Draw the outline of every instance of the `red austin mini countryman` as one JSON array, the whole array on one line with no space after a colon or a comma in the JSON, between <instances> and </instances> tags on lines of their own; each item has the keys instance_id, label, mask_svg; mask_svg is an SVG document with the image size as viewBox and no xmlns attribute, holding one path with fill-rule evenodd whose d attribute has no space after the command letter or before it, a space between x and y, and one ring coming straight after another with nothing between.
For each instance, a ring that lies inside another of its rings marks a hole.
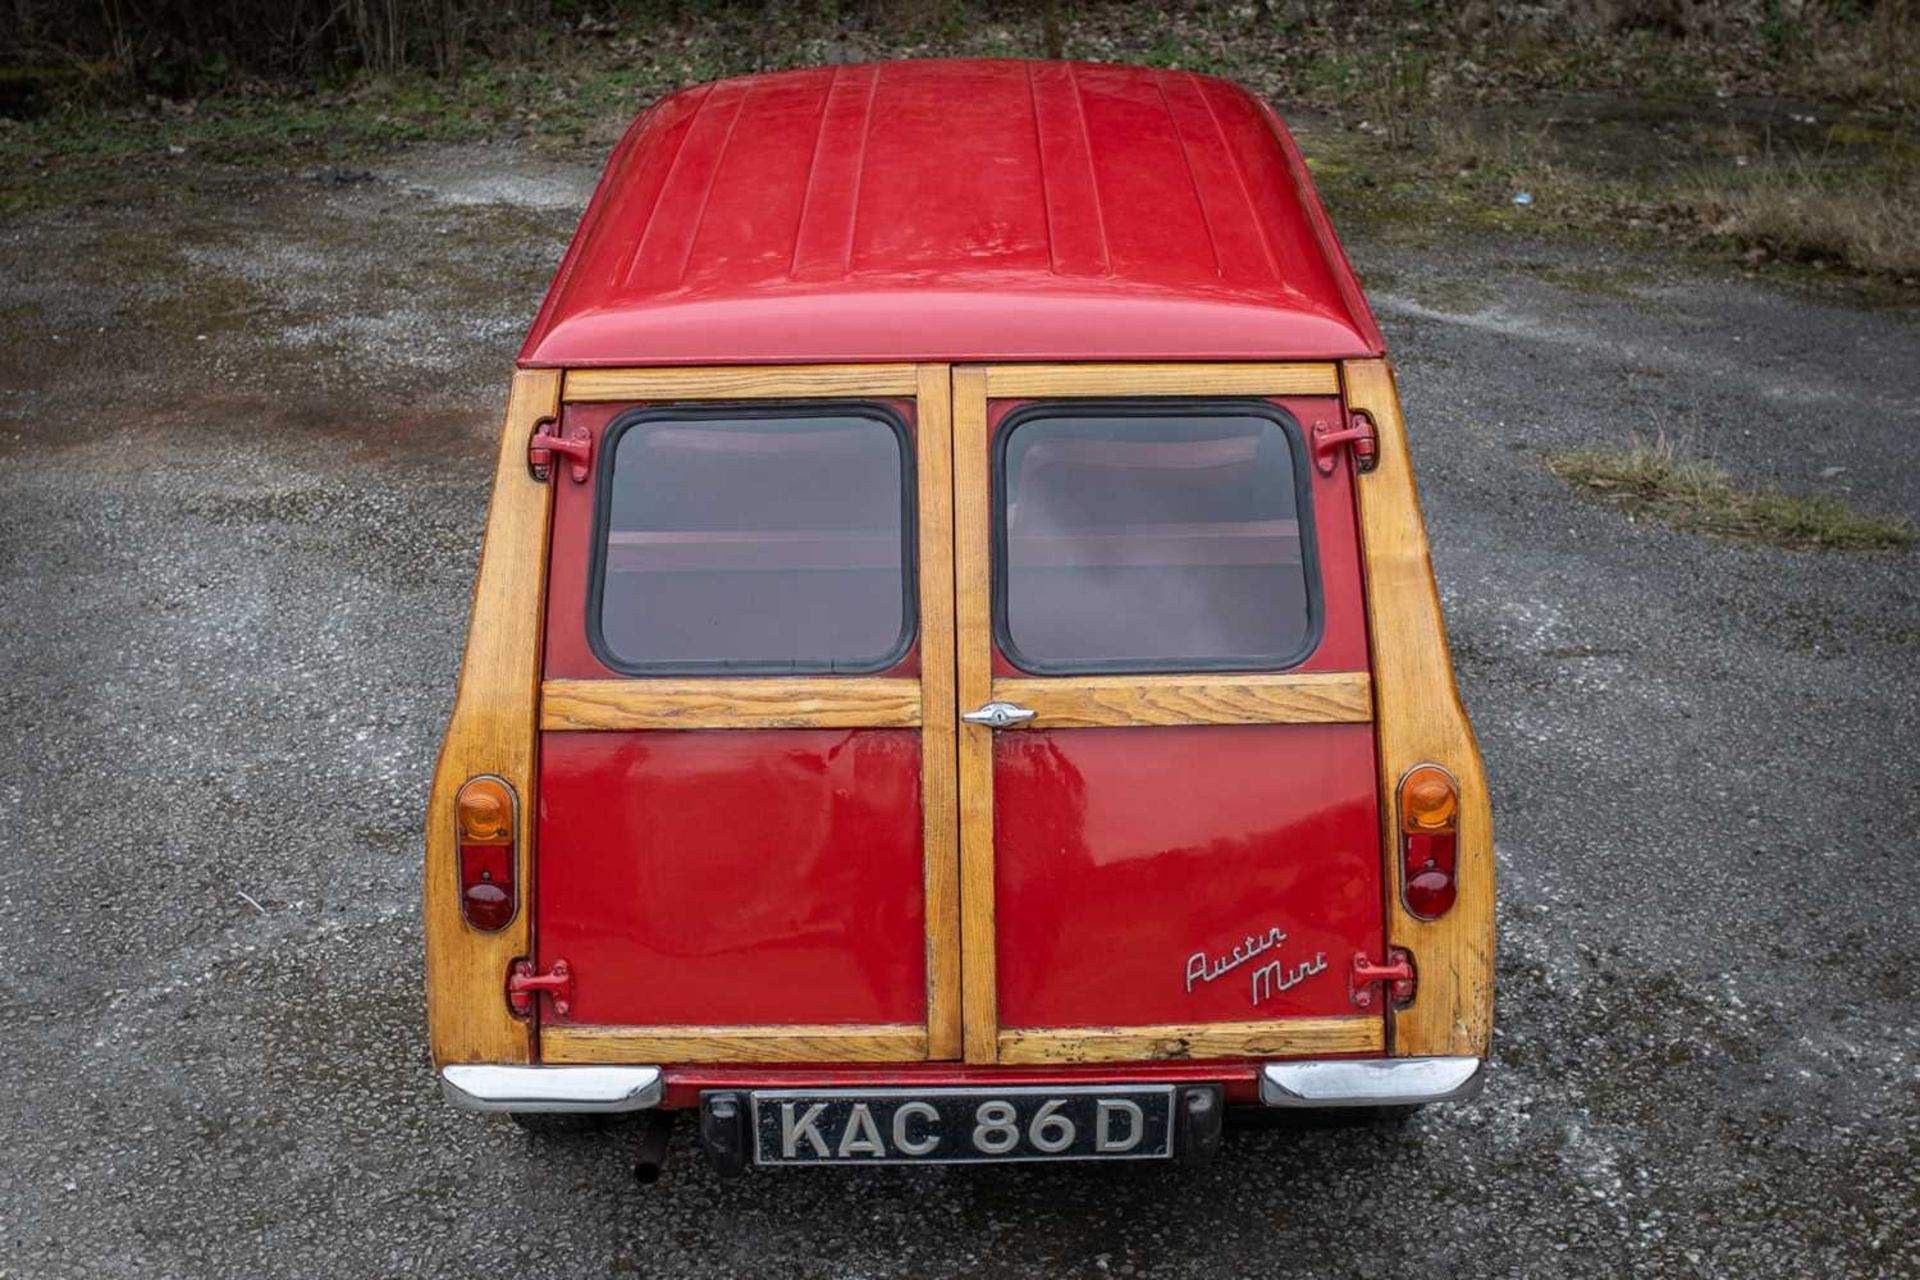
<instances>
[{"instance_id":1,"label":"red austin mini countryman","mask_svg":"<svg viewBox=\"0 0 1920 1280\"><path fill-rule=\"evenodd\" d=\"M657 1166L667 1116L697 1110L703 1144L721 1166L1186 1157L1216 1146L1224 1108L1406 1105L1464 1097L1476 1087L1491 1031L1494 867L1484 774L1454 684L1396 393L1379 333L1286 128L1265 104L1229 83L1177 72L1036 61L933 61L816 69L722 81L669 96L641 117L617 148L520 354L505 423L459 690L431 796L424 904L433 1060L454 1103L515 1114L647 1112L642 1160Z\"/></svg>"}]
</instances>

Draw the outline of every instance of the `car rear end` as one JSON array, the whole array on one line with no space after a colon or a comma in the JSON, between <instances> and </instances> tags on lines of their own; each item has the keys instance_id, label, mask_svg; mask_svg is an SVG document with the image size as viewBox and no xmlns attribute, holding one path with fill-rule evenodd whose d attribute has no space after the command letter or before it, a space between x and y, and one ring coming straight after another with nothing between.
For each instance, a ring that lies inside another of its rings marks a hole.
<instances>
[{"instance_id":1,"label":"car rear end","mask_svg":"<svg viewBox=\"0 0 1920 1280\"><path fill-rule=\"evenodd\" d=\"M1323 309L1347 306L1358 319L1337 330L1307 314L1259 340L1288 359L1219 358L1246 314L1183 282L1196 302L1168 310L1165 286L1058 296L1066 219L1047 209L1053 268L1031 276L990 337L960 339L966 319L911 306L905 291L877 312L873 282L809 284L801 302L739 292L743 311L687 310L673 340L736 362L603 359L609 305L557 323L552 299L514 381L459 692L428 826L428 975L435 1065L461 1106L524 1113L697 1112L706 1148L722 1166L1050 1159L1169 1159L1210 1150L1227 1107L1395 1106L1465 1097L1477 1087L1491 1016L1492 843L1479 757L1454 687L1392 376L1315 201L1282 210L1314 252L1327 252ZM1195 128L1182 99L1266 128L1256 103L1214 84L1162 83L1114 75L1109 102L1080 87L1097 142L1099 114L1154 101L1165 129ZM1027 94L1026 70L940 63L913 74L944 92ZM1285 133L1240 180L1305 183ZM1061 334L1128 335L1129 359L1093 359ZM1150 260L1199 278L1185 230ZM577 242L555 291L598 276ZM711 221L729 172L717 157L701 188ZM811 317L827 340L739 317ZM607 181L642 182L646 157L617 156ZM1106 214L1106 263L1125 265L1119 215ZM797 264L826 196L805 194ZM818 85L825 139L843 78ZM614 256L640 274L655 231ZM1045 142L1050 68L1030 87ZM677 167L663 169L650 228L670 203Z\"/></svg>"},{"instance_id":2,"label":"car rear end","mask_svg":"<svg viewBox=\"0 0 1920 1280\"><path fill-rule=\"evenodd\" d=\"M463 944L501 938L475 993L434 986L469 1007L440 1026L495 1036L491 1062L436 1044L458 1100L498 1110L704 1108L703 1133L725 1158L778 1162L1168 1156L1210 1145L1223 1107L1402 1104L1460 1095L1474 1081L1485 1038L1484 989L1461 989L1449 945L1489 904L1485 794L1445 661L1392 388L1377 363L1147 367L912 365L831 372L654 370L522 376L553 415L500 470L467 676L497 647L525 666L478 719L463 705L435 795L451 799L452 867Z\"/></svg>"}]
</instances>

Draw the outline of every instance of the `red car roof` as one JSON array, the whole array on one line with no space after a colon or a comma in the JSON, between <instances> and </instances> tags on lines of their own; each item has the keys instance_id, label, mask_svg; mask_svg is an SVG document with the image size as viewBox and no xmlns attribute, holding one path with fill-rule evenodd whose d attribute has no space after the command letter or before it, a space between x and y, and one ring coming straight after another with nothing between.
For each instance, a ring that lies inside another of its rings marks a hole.
<instances>
[{"instance_id":1,"label":"red car roof","mask_svg":"<svg viewBox=\"0 0 1920 1280\"><path fill-rule=\"evenodd\" d=\"M519 356L523 366L939 360L1335 359L1381 355L1384 344L1285 126L1264 103L1234 84L1189 73L1082 63L958 59L843 66L743 77L682 90L647 110L618 145Z\"/></svg>"}]
</instances>

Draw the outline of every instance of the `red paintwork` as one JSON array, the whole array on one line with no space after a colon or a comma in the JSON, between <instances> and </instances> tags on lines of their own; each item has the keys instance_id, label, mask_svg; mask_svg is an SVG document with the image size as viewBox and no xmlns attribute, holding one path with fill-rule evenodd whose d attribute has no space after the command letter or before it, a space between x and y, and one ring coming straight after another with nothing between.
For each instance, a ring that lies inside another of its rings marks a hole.
<instances>
[{"instance_id":1,"label":"red paintwork","mask_svg":"<svg viewBox=\"0 0 1920 1280\"><path fill-rule=\"evenodd\" d=\"M1362 724L1164 727L1006 733L995 736L996 916L1000 1019L1007 1027L1163 1023L1352 1014L1344 968L1356 949L1378 953L1384 930L1378 796L1372 725ZM1350 461L1325 474L1310 466L1323 602L1323 639L1302 670L1367 670L1368 657ZM1272 928L1286 933L1285 943L1217 980L1187 985L1181 966L1194 951L1217 957ZM1325 969L1254 1004L1252 974L1275 959L1289 967L1324 961ZM1310 438L1316 422L1342 423L1336 400L1279 400ZM990 409L990 441L1017 402L995 402ZM996 645L994 668L1015 671Z\"/></svg>"},{"instance_id":2,"label":"red paintwork","mask_svg":"<svg viewBox=\"0 0 1920 1280\"><path fill-rule=\"evenodd\" d=\"M538 429L529 444L528 457L530 468L535 477L543 480L550 477L553 457L557 454L569 459L565 475L575 484L585 483L589 479L592 457L592 440L585 430L575 425L556 431L550 422Z\"/></svg>"},{"instance_id":3,"label":"red paintwork","mask_svg":"<svg viewBox=\"0 0 1920 1280\"><path fill-rule=\"evenodd\" d=\"M1333 475L1343 451L1350 453L1355 469L1363 473L1373 470L1377 460L1376 455L1378 444L1377 432L1365 414L1354 412L1346 416L1351 425L1344 428L1338 426L1338 420L1320 423L1312 428L1311 441L1316 467L1321 475Z\"/></svg>"},{"instance_id":4,"label":"red paintwork","mask_svg":"<svg viewBox=\"0 0 1920 1280\"><path fill-rule=\"evenodd\" d=\"M912 360L1336 359L1380 355L1383 345L1285 129L1265 106L1235 86L1182 73L1076 64L970 61L820 69L721 82L670 97L638 121L617 150L520 356L525 366ZM919 739L912 730L542 733L536 820L535 961L572 969L565 1020L583 1024L912 1023L926 1016ZM1371 725L1165 727L1004 733L995 747L999 1007L1005 1027L1175 1023L1350 1014L1353 955L1384 955L1382 859ZM1224 1079L1232 1102L1253 1100L1254 1074L1245 1064L986 1070L933 1064L854 1069L700 1068L670 1072L668 1105L688 1105L703 1086ZM1369 663L1349 450L1327 475L1310 466L1322 607L1321 640L1299 671L1367 671ZM543 668L546 677L611 678L585 642L593 490L557 468ZM1219 957L1272 929L1287 938L1213 982L1186 981L1189 956ZM560 427L597 453L619 405L568 405ZM1336 398L1279 400L1307 433L1348 427ZM1253 1001L1254 973L1276 959L1290 970L1319 956L1326 967ZM917 647L891 674L918 673ZM1016 404L992 404L993 430Z\"/></svg>"},{"instance_id":5,"label":"red paintwork","mask_svg":"<svg viewBox=\"0 0 1920 1280\"><path fill-rule=\"evenodd\" d=\"M546 678L606 678L615 674L598 661L588 644L585 621L591 564L592 530L594 518L593 485L568 482L552 484L551 549L548 571L543 669ZM594 456L600 453L605 426L626 409L626 405L574 404L563 408L561 424L566 433L587 435Z\"/></svg>"},{"instance_id":6,"label":"red paintwork","mask_svg":"<svg viewBox=\"0 0 1920 1280\"><path fill-rule=\"evenodd\" d=\"M526 1018L535 1016L540 998L544 995L549 1002L548 1012L563 1019L570 1014L572 992L571 966L563 959L556 959L546 972L538 971L532 961L521 959L515 961L510 968L506 990L509 1007L516 1016Z\"/></svg>"},{"instance_id":7,"label":"red paintwork","mask_svg":"<svg viewBox=\"0 0 1920 1280\"><path fill-rule=\"evenodd\" d=\"M1311 655L1290 670L1301 672L1368 671L1369 653L1357 518L1350 465L1342 465L1330 475L1321 475L1315 468L1311 475L1314 524L1320 562L1323 617L1321 641ZM1271 401L1286 410L1310 437L1316 422L1339 423L1342 410L1339 400L1331 398L1276 398ZM1009 414L1031 400L992 400L989 405L989 441ZM991 669L998 676L1019 676L1023 674L994 646Z\"/></svg>"},{"instance_id":8,"label":"red paintwork","mask_svg":"<svg viewBox=\"0 0 1920 1280\"><path fill-rule=\"evenodd\" d=\"M638 119L617 148L518 358L523 366L903 360L1339 359L1381 355L1384 344L1286 128L1266 105L1236 85L1190 73L1111 65L983 60L903 62L801 70L718 81L669 96Z\"/></svg>"},{"instance_id":9,"label":"red paintwork","mask_svg":"<svg viewBox=\"0 0 1920 1280\"><path fill-rule=\"evenodd\" d=\"M996 740L1000 1009L1004 1026L1140 1024L1352 1014L1346 971L1356 950L1380 954L1383 887L1371 725L1176 727L1007 733ZM908 731L718 732L543 734L538 818L536 943L541 960L569 959L578 978L572 1021L597 1024L916 1021L924 1016L917 736ZM1350 465L1311 479L1323 605L1322 640L1303 670L1366 670L1367 646ZM546 654L548 676L610 676L586 648L584 618L592 488L557 482ZM1219 957L1247 936L1279 928L1288 941L1227 977L1187 990L1183 965L1195 950ZM1253 972L1276 958L1291 967L1324 955L1327 968L1254 1005ZM1309 433L1317 421L1339 422L1336 400L1298 398L1279 401ZM599 439L617 406L570 407L565 424ZM1013 404L996 401L989 417L996 430Z\"/></svg>"},{"instance_id":10,"label":"red paintwork","mask_svg":"<svg viewBox=\"0 0 1920 1280\"><path fill-rule=\"evenodd\" d=\"M574 974L571 1020L591 1024L917 1022L925 1020L924 911L920 808L920 742L911 729L542 733L537 825L535 948L543 965L565 958Z\"/></svg>"},{"instance_id":11,"label":"red paintwork","mask_svg":"<svg viewBox=\"0 0 1920 1280\"><path fill-rule=\"evenodd\" d=\"M1390 1002L1396 1005L1403 1005L1411 1001L1416 993L1417 975L1410 952L1403 948L1393 947L1388 949L1384 962L1374 962L1366 951L1356 952L1351 959L1349 969L1349 982L1352 1003L1361 1008L1370 1008L1375 1003L1377 991L1384 991Z\"/></svg>"},{"instance_id":12,"label":"red paintwork","mask_svg":"<svg viewBox=\"0 0 1920 1280\"><path fill-rule=\"evenodd\" d=\"M594 506L593 486L567 482L555 485L552 521L552 548L548 576L543 671L547 678L615 678L618 674L604 665L589 647L585 625ZM564 408L564 430L585 433L591 441L594 455L598 457L606 427L630 406L575 403ZM890 408L907 424L910 443L915 437L915 406L911 401L881 399L874 402ZM917 640L899 663L879 674L896 677L915 677L919 671Z\"/></svg>"},{"instance_id":13,"label":"red paintwork","mask_svg":"<svg viewBox=\"0 0 1920 1280\"><path fill-rule=\"evenodd\" d=\"M1366 725L1300 726L1251 725L1031 731L998 735L995 745L996 914L1000 1017L1006 1027L1176 1023L1352 1014L1345 969L1356 948L1377 952L1382 940L1382 886L1371 728ZM1216 959L1274 927L1286 933L1285 942L1215 980L1186 987L1184 967L1195 951ZM1256 1005L1251 998L1254 973L1275 959L1292 968L1319 957L1326 967Z\"/></svg>"}]
</instances>

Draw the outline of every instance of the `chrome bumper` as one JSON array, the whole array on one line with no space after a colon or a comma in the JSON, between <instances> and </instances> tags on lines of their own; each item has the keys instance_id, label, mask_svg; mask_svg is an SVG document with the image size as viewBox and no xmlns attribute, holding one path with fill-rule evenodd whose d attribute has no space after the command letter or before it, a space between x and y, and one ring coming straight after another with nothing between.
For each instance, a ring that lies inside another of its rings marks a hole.
<instances>
[{"instance_id":1,"label":"chrome bumper","mask_svg":"<svg viewBox=\"0 0 1920 1280\"><path fill-rule=\"evenodd\" d=\"M1289 1108L1399 1106L1462 1100L1478 1095L1483 1083L1483 1059L1466 1056L1269 1063L1262 1068L1260 1098L1267 1106Z\"/></svg>"},{"instance_id":2,"label":"chrome bumper","mask_svg":"<svg viewBox=\"0 0 1920 1280\"><path fill-rule=\"evenodd\" d=\"M458 1108L476 1111L532 1113L614 1113L657 1108L663 1096L662 1070L654 1066L534 1065L453 1064L439 1071L444 1098Z\"/></svg>"}]
</instances>

